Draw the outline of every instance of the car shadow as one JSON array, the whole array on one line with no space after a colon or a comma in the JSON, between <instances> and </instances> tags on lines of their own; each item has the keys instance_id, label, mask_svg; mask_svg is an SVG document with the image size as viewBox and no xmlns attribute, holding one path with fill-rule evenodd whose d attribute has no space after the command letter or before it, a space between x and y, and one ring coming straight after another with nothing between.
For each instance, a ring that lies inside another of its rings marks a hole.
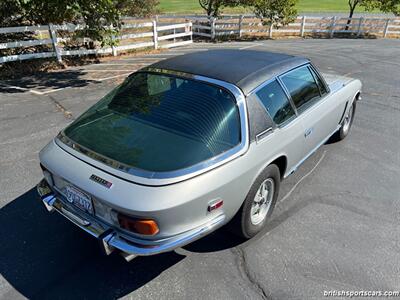
<instances>
[{"instance_id":1,"label":"car shadow","mask_svg":"<svg viewBox=\"0 0 400 300\"><path fill-rule=\"evenodd\" d=\"M0 223L2 227L0 231L0 238L2 246L0 248L0 273L19 293L28 298L67 298L88 298L115 299L126 295L144 285L155 278L161 273L186 257L173 252L150 257L138 257L128 263L118 254L104 256L98 248L97 240L89 236L56 213L50 215L38 200L37 191L33 188L0 209Z\"/></svg>"},{"instance_id":2,"label":"car shadow","mask_svg":"<svg viewBox=\"0 0 400 300\"><path fill-rule=\"evenodd\" d=\"M236 235L232 233L228 230L229 225L224 227L223 227L202 238L183 247L186 250L190 252L200 253L215 252L224 250L236 247L247 241L245 239Z\"/></svg>"},{"instance_id":3,"label":"car shadow","mask_svg":"<svg viewBox=\"0 0 400 300\"><path fill-rule=\"evenodd\" d=\"M262 232L252 239L247 241L231 233L228 228L224 227L184 247L184 254L173 252L166 253L149 257L138 257L128 263L118 254L114 253L109 256L104 256L99 248L97 240L91 237L56 213L49 214L39 200L36 190L33 188L0 209L0 223L2 227L0 234L1 245L0 250L0 273L17 292L30 299L57 298L92 298L113 299L125 296L150 282L163 272L183 260L189 252L198 253L207 253L220 251L236 247L244 247L250 243L254 243L292 216L312 203L317 202L331 202L327 199L308 199L282 208L279 204L271 221ZM333 202L329 205L338 205Z\"/></svg>"}]
</instances>

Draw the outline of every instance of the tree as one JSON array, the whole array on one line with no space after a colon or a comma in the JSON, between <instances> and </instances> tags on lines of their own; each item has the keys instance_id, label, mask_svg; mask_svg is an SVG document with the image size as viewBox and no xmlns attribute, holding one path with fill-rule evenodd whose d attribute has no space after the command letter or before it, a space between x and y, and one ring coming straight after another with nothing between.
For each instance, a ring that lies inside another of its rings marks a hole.
<instances>
[{"instance_id":1,"label":"tree","mask_svg":"<svg viewBox=\"0 0 400 300\"><path fill-rule=\"evenodd\" d=\"M356 7L363 1L361 0L348 0L349 10L349 18L352 18Z\"/></svg>"},{"instance_id":2,"label":"tree","mask_svg":"<svg viewBox=\"0 0 400 300\"><path fill-rule=\"evenodd\" d=\"M199 0L199 5L205 10L208 17L218 17L220 14L220 10L224 7L231 7L242 6L240 5L246 6L248 5L252 2L248 0Z\"/></svg>"},{"instance_id":3,"label":"tree","mask_svg":"<svg viewBox=\"0 0 400 300\"><path fill-rule=\"evenodd\" d=\"M347 22L347 24L345 29L348 30L351 22L351 18L353 17L355 10L357 6L362 6L365 10L370 11L374 9L378 9L383 12L388 13L392 13L396 15L400 15L400 0L348 0L349 10L349 19Z\"/></svg>"},{"instance_id":4,"label":"tree","mask_svg":"<svg viewBox=\"0 0 400 300\"><path fill-rule=\"evenodd\" d=\"M399 17L400 13L400 0L374 0L366 1L364 0L365 2L364 6L366 10L369 10L378 9L383 12L388 13L392 13Z\"/></svg>"},{"instance_id":5,"label":"tree","mask_svg":"<svg viewBox=\"0 0 400 300\"><path fill-rule=\"evenodd\" d=\"M126 14L137 16L148 16L154 12L158 1L152 0L84 0L0 0L0 26L34 25L41 24L43 25L51 23L55 24L70 23L86 25L83 30L79 32L79 36L84 36L99 41L103 44L109 44L113 42L111 38L120 28L122 24L121 15Z\"/></svg>"},{"instance_id":6,"label":"tree","mask_svg":"<svg viewBox=\"0 0 400 300\"><path fill-rule=\"evenodd\" d=\"M159 1L157 0L115 0L117 8L120 10L122 15L132 16L139 17L147 17L155 14L159 12L158 11L157 6L159 5Z\"/></svg>"},{"instance_id":7,"label":"tree","mask_svg":"<svg viewBox=\"0 0 400 300\"><path fill-rule=\"evenodd\" d=\"M206 12L207 16L212 17L210 16L216 17L219 15L219 11L221 4L222 1L218 0L199 0L199 4Z\"/></svg>"},{"instance_id":8,"label":"tree","mask_svg":"<svg viewBox=\"0 0 400 300\"><path fill-rule=\"evenodd\" d=\"M254 0L253 4L255 16L259 17L264 25L273 25L276 27L284 26L292 22L296 19L297 15L297 11L295 7L297 3L297 0Z\"/></svg>"},{"instance_id":9,"label":"tree","mask_svg":"<svg viewBox=\"0 0 400 300\"><path fill-rule=\"evenodd\" d=\"M351 19L353 16L355 9L363 0L348 0L349 10L349 15L345 29L345 30L349 30L349 26L351 22Z\"/></svg>"},{"instance_id":10,"label":"tree","mask_svg":"<svg viewBox=\"0 0 400 300\"><path fill-rule=\"evenodd\" d=\"M18 26L18 24L22 24L22 12L23 10L20 2L19 1L11 0L1 0L0 3L0 25L1 27L10 26Z\"/></svg>"}]
</instances>

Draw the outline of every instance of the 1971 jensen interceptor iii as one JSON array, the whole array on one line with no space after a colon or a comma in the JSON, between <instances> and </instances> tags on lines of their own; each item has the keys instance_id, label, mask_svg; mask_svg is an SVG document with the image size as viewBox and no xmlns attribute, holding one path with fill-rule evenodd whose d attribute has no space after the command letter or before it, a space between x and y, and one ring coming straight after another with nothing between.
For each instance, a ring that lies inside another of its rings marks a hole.
<instances>
[{"instance_id":1,"label":"1971 jensen interceptor iii","mask_svg":"<svg viewBox=\"0 0 400 300\"><path fill-rule=\"evenodd\" d=\"M132 74L121 84L67 127L39 153L44 178L38 185L38 191L47 210L58 212L89 234L99 239L106 254L118 249L127 258L139 255L150 255L173 250L206 235L230 221L237 233L249 239L261 230L269 219L277 199L281 180L296 170L300 164L330 138L343 139L348 135L354 117L356 102L360 97L361 81L349 78L329 75L323 76L307 58L261 51L241 50L214 50L192 53L163 60Z\"/></svg>"}]
</instances>

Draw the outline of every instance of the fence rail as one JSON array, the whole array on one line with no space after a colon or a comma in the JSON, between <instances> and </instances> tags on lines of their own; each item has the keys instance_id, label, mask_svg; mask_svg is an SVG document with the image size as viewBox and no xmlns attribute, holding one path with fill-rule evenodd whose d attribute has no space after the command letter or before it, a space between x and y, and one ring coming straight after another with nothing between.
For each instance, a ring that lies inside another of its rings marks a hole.
<instances>
[{"instance_id":1,"label":"fence rail","mask_svg":"<svg viewBox=\"0 0 400 300\"><path fill-rule=\"evenodd\" d=\"M384 37L389 37L400 38L400 18L368 18L364 17L350 18L333 16L329 17L298 16L294 22L282 27L277 28L273 26L264 26L261 21L253 15L225 15L220 18L209 18L197 15L188 17L193 21L193 35L213 39L223 36L229 36L236 35L240 37L244 35L254 35L262 33L267 33L269 37L285 35L297 35L302 37L312 34L326 34L332 38L337 34L354 34L358 36L372 34Z\"/></svg>"},{"instance_id":2,"label":"fence rail","mask_svg":"<svg viewBox=\"0 0 400 300\"><path fill-rule=\"evenodd\" d=\"M69 37L61 37L61 33L65 32L70 33L84 29L84 25L75 25L71 24L55 25L51 24L47 25L30 26L12 27L0 28L0 34L21 33L34 33L35 39L0 43L0 50L31 47L49 45L49 51L0 56L0 63L22 60L42 58L56 57L59 62L62 62L62 57L76 55L103 54L111 54L115 56L120 52L133 49L146 48L150 47L155 49L162 48L170 48L189 44L193 42L192 35L193 35L191 22L173 24L169 23L159 23L152 21L153 22L130 23L122 25L122 31L127 31L134 29L141 32L126 33L113 37L120 44L110 47L99 47L94 49L90 49L83 47L76 49L67 49L66 44L72 39ZM80 40L92 41L86 37Z\"/></svg>"},{"instance_id":3,"label":"fence rail","mask_svg":"<svg viewBox=\"0 0 400 300\"><path fill-rule=\"evenodd\" d=\"M338 35L372 35L384 37L400 38L400 18L375 18L359 17L355 18L300 16L292 23L282 27L266 26L254 15L225 15L219 18L210 18L200 15L187 15L174 18L170 16L160 16L152 21L133 18L126 18L126 23L122 27L120 35L113 37L116 42L116 46L90 48L81 46L69 47L68 43L71 39L68 34L85 29L84 25L65 24L59 25L48 24L44 25L13 27L0 28L0 34L31 33L33 38L29 40L19 40L0 43L0 52L9 49L12 54L0 57L0 64L12 61L54 57L61 62L63 57L75 55L104 54L116 55L120 52L143 48L168 48L182 46L193 42L193 35L214 40L223 37L252 35L256 36L265 35L271 38L279 36L298 36L303 37L311 35L325 35L332 38ZM86 38L80 38L85 42L96 42ZM29 49L29 51L15 51L15 49Z\"/></svg>"}]
</instances>

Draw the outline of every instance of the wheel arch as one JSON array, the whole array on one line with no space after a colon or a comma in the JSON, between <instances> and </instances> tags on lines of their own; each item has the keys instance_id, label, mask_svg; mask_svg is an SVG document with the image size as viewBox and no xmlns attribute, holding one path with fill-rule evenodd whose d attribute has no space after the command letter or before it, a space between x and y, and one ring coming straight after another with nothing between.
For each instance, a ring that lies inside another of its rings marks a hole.
<instances>
[{"instance_id":1,"label":"wheel arch","mask_svg":"<svg viewBox=\"0 0 400 300\"><path fill-rule=\"evenodd\" d=\"M342 124L343 121L347 111L351 105L352 105L354 101L358 101L361 100L361 92L362 91L358 90L357 91L351 99L346 102L345 107L341 116L340 120L338 124Z\"/></svg>"},{"instance_id":2,"label":"wheel arch","mask_svg":"<svg viewBox=\"0 0 400 300\"><path fill-rule=\"evenodd\" d=\"M274 164L279 168L281 180L283 179L287 168L287 158L285 155L281 155L272 161L266 166L268 166L272 164Z\"/></svg>"},{"instance_id":3,"label":"wheel arch","mask_svg":"<svg viewBox=\"0 0 400 300\"><path fill-rule=\"evenodd\" d=\"M361 100L361 92L359 89L355 95L354 99L357 101Z\"/></svg>"},{"instance_id":4,"label":"wheel arch","mask_svg":"<svg viewBox=\"0 0 400 300\"><path fill-rule=\"evenodd\" d=\"M287 169L287 162L288 164L287 154L285 153L281 153L271 158L273 159L268 160L268 162L264 163L252 180L252 185L255 181L260 175L269 165L273 164L277 165L278 168L280 172L281 182L284 177L285 173Z\"/></svg>"},{"instance_id":5,"label":"wheel arch","mask_svg":"<svg viewBox=\"0 0 400 300\"><path fill-rule=\"evenodd\" d=\"M250 186L248 188L246 195L250 191L251 187L260 175L266 168L272 164L275 164L278 168L280 172L280 175L281 181L284 179L285 173L287 169L287 163L288 161L286 153L282 153L277 155L266 163L262 165L262 166L255 175L252 179Z\"/></svg>"}]
</instances>

